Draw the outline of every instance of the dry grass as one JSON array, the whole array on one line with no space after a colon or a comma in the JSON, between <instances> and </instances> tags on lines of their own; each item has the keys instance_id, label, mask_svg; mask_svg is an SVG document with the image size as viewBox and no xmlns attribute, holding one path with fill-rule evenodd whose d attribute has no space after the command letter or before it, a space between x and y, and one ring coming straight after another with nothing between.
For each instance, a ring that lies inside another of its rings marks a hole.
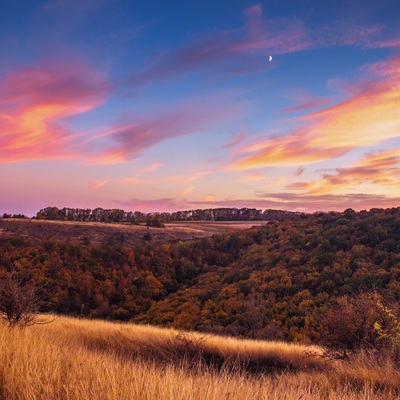
<instances>
[{"instance_id":1,"label":"dry grass","mask_svg":"<svg viewBox=\"0 0 400 400\"><path fill-rule=\"evenodd\" d=\"M181 221L166 223L164 228L149 228L144 225L135 225L128 223L111 223L91 222L14 219L0 219L0 238L15 237L29 239L39 243L46 240L53 239L63 241L69 240L78 243L84 243L88 237L95 244L101 244L109 242L123 242L129 245L159 245L209 237L216 233L229 232L234 232L249 228L254 225L262 225L268 223L267 221ZM143 239L143 235L149 232L153 235L150 242Z\"/></svg>"},{"instance_id":2,"label":"dry grass","mask_svg":"<svg viewBox=\"0 0 400 400\"><path fill-rule=\"evenodd\" d=\"M52 324L35 326L23 330L15 329L11 330L0 324L0 398L5 400L18 399L94 399L98 400L119 399L157 400L170 399L179 400L216 399L266 399L273 400L372 399L381 400L398 399L400 387L398 373L390 363L378 368L365 354L350 363L326 366L319 357L306 357L303 352L309 348L295 345L239 340L194 334L183 334L176 331L128 324L114 324L101 321L89 321L58 317Z\"/></svg>"}]
</instances>

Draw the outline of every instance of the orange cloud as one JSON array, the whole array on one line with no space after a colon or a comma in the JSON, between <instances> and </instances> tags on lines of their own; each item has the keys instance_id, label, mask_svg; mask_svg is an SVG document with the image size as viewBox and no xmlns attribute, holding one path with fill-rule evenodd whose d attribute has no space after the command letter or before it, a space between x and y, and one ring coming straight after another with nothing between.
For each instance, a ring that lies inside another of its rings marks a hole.
<instances>
[{"instance_id":1,"label":"orange cloud","mask_svg":"<svg viewBox=\"0 0 400 400\"><path fill-rule=\"evenodd\" d=\"M138 174L137 176L130 178L125 178L120 180L121 183L126 184L141 184L142 182L139 177Z\"/></svg>"},{"instance_id":2,"label":"orange cloud","mask_svg":"<svg viewBox=\"0 0 400 400\"><path fill-rule=\"evenodd\" d=\"M241 181L239 182L254 182L259 181L265 179L265 176L262 174L256 172L252 172L239 180Z\"/></svg>"},{"instance_id":3,"label":"orange cloud","mask_svg":"<svg viewBox=\"0 0 400 400\"><path fill-rule=\"evenodd\" d=\"M195 188L195 186L191 186L186 188L180 192L178 193L181 195L186 195L192 193Z\"/></svg>"},{"instance_id":4,"label":"orange cloud","mask_svg":"<svg viewBox=\"0 0 400 400\"><path fill-rule=\"evenodd\" d=\"M1 157L0 162L6 162L75 157L79 152L72 145L73 140L79 136L70 132L62 124L62 120L67 117L91 110L104 102L107 96L109 89L103 78L95 72L81 67L63 65L43 68L25 68L17 70L0 78L0 87L2 95L0 103L0 149Z\"/></svg>"},{"instance_id":5,"label":"orange cloud","mask_svg":"<svg viewBox=\"0 0 400 400\"><path fill-rule=\"evenodd\" d=\"M376 186L384 186L384 187L400 185L400 149L392 149L390 150L374 153L367 156L359 162L347 168L336 168L333 174L324 174L321 179L308 182L299 182L289 185L288 189L305 191L309 195L322 195L336 193L339 191L345 191L354 190L355 186L366 185L373 185L376 191Z\"/></svg>"},{"instance_id":6,"label":"orange cloud","mask_svg":"<svg viewBox=\"0 0 400 400\"><path fill-rule=\"evenodd\" d=\"M356 147L375 145L399 137L400 125L399 111L400 107L400 58L396 58L380 64L381 72L377 74L376 68L369 69L375 73L373 79L361 85L356 93L349 95L348 99L334 106L307 115L300 119L304 124L288 135L268 139L242 148L239 153L246 155L232 163L228 169L240 170L270 166L290 166L313 163L337 157L346 153Z\"/></svg>"},{"instance_id":7,"label":"orange cloud","mask_svg":"<svg viewBox=\"0 0 400 400\"><path fill-rule=\"evenodd\" d=\"M210 194L208 194L202 201L206 203L210 202L214 202L216 198L214 195Z\"/></svg>"},{"instance_id":8,"label":"orange cloud","mask_svg":"<svg viewBox=\"0 0 400 400\"><path fill-rule=\"evenodd\" d=\"M168 182L171 181L172 181L184 184L187 184L198 180L202 177L211 173L211 171L200 171L202 172L198 172L192 175L186 176L181 176L183 175L177 176L169 177L164 180Z\"/></svg>"}]
</instances>

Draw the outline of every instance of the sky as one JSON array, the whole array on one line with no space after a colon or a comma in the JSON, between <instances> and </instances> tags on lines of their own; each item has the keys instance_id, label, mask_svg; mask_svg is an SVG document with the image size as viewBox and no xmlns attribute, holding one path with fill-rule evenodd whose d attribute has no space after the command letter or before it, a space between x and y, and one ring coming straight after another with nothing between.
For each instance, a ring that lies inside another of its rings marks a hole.
<instances>
[{"instance_id":1,"label":"sky","mask_svg":"<svg viewBox=\"0 0 400 400\"><path fill-rule=\"evenodd\" d=\"M46 0L0 1L0 213L22 213L30 217L46 206L81 208L118 208L127 211L156 212L225 207L290 210L306 212L398 207L400 203L400 6L399 0L301 0L274 0L255 2L240 0Z\"/></svg>"}]
</instances>

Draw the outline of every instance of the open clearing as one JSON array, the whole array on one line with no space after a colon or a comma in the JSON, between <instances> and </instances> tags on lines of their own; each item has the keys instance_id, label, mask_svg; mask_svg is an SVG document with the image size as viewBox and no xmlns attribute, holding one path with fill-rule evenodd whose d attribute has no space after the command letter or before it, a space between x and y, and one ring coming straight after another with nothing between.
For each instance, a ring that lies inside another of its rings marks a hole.
<instances>
[{"instance_id":1,"label":"open clearing","mask_svg":"<svg viewBox=\"0 0 400 400\"><path fill-rule=\"evenodd\" d=\"M166 223L164 228L156 228L126 223L107 223L95 222L61 221L18 219L0 219L0 238L11 237L16 237L30 239L36 242L41 242L49 239L82 243L90 242L95 244L114 243L124 243L132 246L153 245L198 239L211 236L216 233L231 232L247 229L253 226L267 224L269 221L187 221ZM144 235L151 233L151 240L145 240Z\"/></svg>"}]
</instances>

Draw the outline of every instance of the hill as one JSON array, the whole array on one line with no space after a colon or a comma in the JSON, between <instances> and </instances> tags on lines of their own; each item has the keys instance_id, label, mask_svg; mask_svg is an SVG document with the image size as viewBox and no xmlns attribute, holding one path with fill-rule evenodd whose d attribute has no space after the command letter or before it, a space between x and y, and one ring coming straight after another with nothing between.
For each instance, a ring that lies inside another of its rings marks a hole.
<instances>
[{"instance_id":1,"label":"hill","mask_svg":"<svg viewBox=\"0 0 400 400\"><path fill-rule=\"evenodd\" d=\"M163 399L186 400L219 400L223 399L240 400L274 399L287 400L312 399L359 400L363 399L390 400L397 399L400 392L400 384L397 370L389 363L379 366L360 356L346 362L326 362L319 357L321 349L307 346L291 345L284 343L229 339L211 335L203 335L154 327L57 317L52 323L23 329L10 329L0 322L0 398L5 400L24 399L38 399L45 400L64 399L85 400L91 398L99 400L150 400ZM42 316L46 321L52 316Z\"/></svg>"},{"instance_id":2,"label":"hill","mask_svg":"<svg viewBox=\"0 0 400 400\"><path fill-rule=\"evenodd\" d=\"M165 223L163 227L158 228L146 226L145 224L90 222L53 220L44 220L21 218L0 218L0 238L15 237L32 240L36 243L41 243L47 240L55 240L83 244L92 243L98 245L103 245L109 243L123 243L132 247L138 247L150 244L154 246L181 241L193 240L211 236L216 233L234 232L249 228L254 225L263 225L269 221L183 221Z\"/></svg>"},{"instance_id":3,"label":"hill","mask_svg":"<svg viewBox=\"0 0 400 400\"><path fill-rule=\"evenodd\" d=\"M110 233L115 227L107 224L107 240L92 241L91 236L96 237L94 225L54 225L54 235L51 239L22 236L18 230L11 235L7 232L0 240L0 263L3 271L12 269L26 281L34 280L48 301L46 311L96 318L104 318L155 324L170 327L256 338L277 339L307 343L321 343L327 335L329 325L335 317L333 310L339 307L343 315L347 315L348 329L357 320L348 297L364 293L373 292L394 309L400 300L400 208L386 210L376 209L360 212L348 210L342 213L315 213L236 232L226 232L192 241L159 244L144 240L136 245ZM73 235L66 234L67 240L57 240L57 231L68 227L84 229L89 240L75 241ZM364 320L371 320L358 311L360 332L364 332ZM51 222L31 221L31 226L50 226ZM360 302L365 312L373 306L368 301ZM0 225L4 228L8 221L1 221Z\"/></svg>"}]
</instances>

